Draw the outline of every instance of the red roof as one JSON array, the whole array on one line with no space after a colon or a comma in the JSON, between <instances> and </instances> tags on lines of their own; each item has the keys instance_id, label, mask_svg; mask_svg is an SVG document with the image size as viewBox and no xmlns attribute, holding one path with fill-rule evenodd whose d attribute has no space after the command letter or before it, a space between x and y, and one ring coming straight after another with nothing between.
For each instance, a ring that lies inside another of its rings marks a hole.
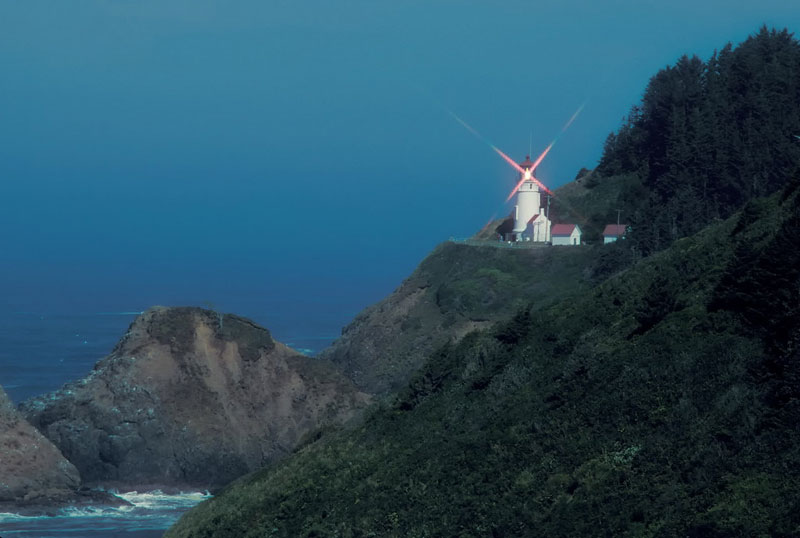
<instances>
[{"instance_id":1,"label":"red roof","mask_svg":"<svg viewBox=\"0 0 800 538\"><path fill-rule=\"evenodd\" d=\"M576 226L575 224L553 224L551 230L551 236L567 236L571 235Z\"/></svg>"},{"instance_id":2,"label":"red roof","mask_svg":"<svg viewBox=\"0 0 800 538\"><path fill-rule=\"evenodd\" d=\"M603 231L603 236L616 237L622 236L624 235L628 225L626 224L608 224Z\"/></svg>"},{"instance_id":3,"label":"red roof","mask_svg":"<svg viewBox=\"0 0 800 538\"><path fill-rule=\"evenodd\" d=\"M530 160L530 156L526 156L525 160L521 163L518 165L524 169L528 169L532 167L534 163Z\"/></svg>"}]
</instances>

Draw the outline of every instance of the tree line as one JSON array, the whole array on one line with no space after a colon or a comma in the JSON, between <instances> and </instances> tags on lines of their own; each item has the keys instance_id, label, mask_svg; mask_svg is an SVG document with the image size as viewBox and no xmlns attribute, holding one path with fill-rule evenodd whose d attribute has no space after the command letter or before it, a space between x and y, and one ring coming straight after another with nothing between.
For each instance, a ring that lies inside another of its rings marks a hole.
<instances>
[{"instance_id":1,"label":"tree line","mask_svg":"<svg viewBox=\"0 0 800 538\"><path fill-rule=\"evenodd\" d=\"M596 174L600 178L624 175L635 177L647 196L638 197L626 211L632 228L629 245L645 254L664 248L677 238L693 234L715 220L726 218L743 207L749 200L778 191L797 172L800 159L800 104L800 43L789 31L763 28L736 47L728 44L705 62L695 56L684 56L674 65L661 70L650 80L640 104L634 106L618 131L608 136Z\"/></svg>"}]
</instances>

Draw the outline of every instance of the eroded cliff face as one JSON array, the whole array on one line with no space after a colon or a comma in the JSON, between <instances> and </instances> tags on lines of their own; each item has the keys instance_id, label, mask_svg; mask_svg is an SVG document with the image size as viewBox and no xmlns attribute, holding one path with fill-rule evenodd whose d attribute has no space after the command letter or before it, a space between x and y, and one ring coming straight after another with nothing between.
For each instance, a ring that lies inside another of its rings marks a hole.
<instances>
[{"instance_id":1,"label":"eroded cliff face","mask_svg":"<svg viewBox=\"0 0 800 538\"><path fill-rule=\"evenodd\" d=\"M24 402L20 407L25 416L75 464L86 483L129 486L138 485L217 487L292 451L304 434L324 424L346 421L370 401L328 363L304 356L273 340L269 332L244 318L196 308L172 308L156 307L139 316L109 356L100 361L90 375L53 393Z\"/></svg>"},{"instance_id":2,"label":"eroded cliff face","mask_svg":"<svg viewBox=\"0 0 800 538\"><path fill-rule=\"evenodd\" d=\"M487 327L514 314L521 306L532 305L536 308L581 291L588 287L584 274L590 258L587 249L542 247L538 249L520 249L500 248L494 245L478 246L449 242L439 245L401 285L386 298L362 311L342 332L342 336L321 354L320 358L332 361L362 390L375 394L385 394L402 387L433 351L444 344L457 342L470 331Z\"/></svg>"},{"instance_id":3,"label":"eroded cliff face","mask_svg":"<svg viewBox=\"0 0 800 538\"><path fill-rule=\"evenodd\" d=\"M31 503L59 502L71 500L80 484L80 476L76 468L66 460L59 450L20 415L2 388L0 386L0 502Z\"/></svg>"},{"instance_id":4,"label":"eroded cliff face","mask_svg":"<svg viewBox=\"0 0 800 538\"><path fill-rule=\"evenodd\" d=\"M430 278L416 273L396 290L378 303L367 308L343 329L341 337L319 355L321 359L333 361L361 389L373 394L386 394L402 386L417 369L432 350L450 341L457 341L471 330L488 326L491 322L485 319L474 319L456 314L448 315L437 303L436 289L431 289Z\"/></svg>"}]
</instances>

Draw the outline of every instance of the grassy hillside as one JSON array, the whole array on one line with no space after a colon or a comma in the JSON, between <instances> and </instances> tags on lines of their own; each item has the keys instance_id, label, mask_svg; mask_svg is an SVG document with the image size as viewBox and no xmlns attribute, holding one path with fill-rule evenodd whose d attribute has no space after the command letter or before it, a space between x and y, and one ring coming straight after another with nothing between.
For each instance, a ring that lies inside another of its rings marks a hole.
<instances>
[{"instance_id":1,"label":"grassy hillside","mask_svg":"<svg viewBox=\"0 0 800 538\"><path fill-rule=\"evenodd\" d=\"M394 294L357 318L329 353L362 388L379 392L398 391L352 430L324 435L281 464L250 475L186 515L167 537L293 536L800 536L800 197L796 172L800 147L792 135L800 129L800 44L791 34L763 29L736 48L728 45L706 62L686 57L656 75L620 130L608 137L598 169L555 193L553 221L579 222L591 242L620 209L633 230L625 241L591 249L512 250L449 244L438 248Z\"/></svg>"},{"instance_id":2,"label":"grassy hillside","mask_svg":"<svg viewBox=\"0 0 800 538\"><path fill-rule=\"evenodd\" d=\"M800 534L800 247L800 198L797 181L782 195L751 201L739 215L683 240L580 296L538 310L520 309L510 322L466 336L459 344L440 347L393 403L374 410L357 429L322 438L280 465L250 475L185 515L166 537L357 536L795 536Z\"/></svg>"},{"instance_id":3,"label":"grassy hillside","mask_svg":"<svg viewBox=\"0 0 800 538\"><path fill-rule=\"evenodd\" d=\"M345 373L362 389L375 393L385 393L404 386L410 377L423 363L428 354L445 343L458 340L470 331L509 317L521 306L530 303L536 308L541 308L565 297L583 292L598 278L614 270L616 261L603 268L594 267L599 253L590 248L561 247L557 248L503 249L493 246L476 246L450 242L439 245L401 286L385 299L361 312L343 331L342 337L320 356L341 366Z\"/></svg>"},{"instance_id":4,"label":"grassy hillside","mask_svg":"<svg viewBox=\"0 0 800 538\"><path fill-rule=\"evenodd\" d=\"M582 240L589 243L602 243L602 231L607 224L616 223L619 209L621 222L625 223L630 216L626 212L626 208L634 207L640 197L646 195L637 176L632 174L624 174L606 177L601 177L595 172L591 172L585 176L561 187L554 192L551 215L554 222L578 223L583 233Z\"/></svg>"},{"instance_id":5,"label":"grassy hillside","mask_svg":"<svg viewBox=\"0 0 800 538\"><path fill-rule=\"evenodd\" d=\"M456 341L469 331L507 317L521 301L530 301L537 307L587 289L605 276L739 211L748 200L780 190L799 167L800 147L793 135L800 131L800 43L788 32L762 29L735 48L728 45L706 62L687 56L656 74L618 132L609 136L596 171L581 171L576 181L555 191L551 214L553 222L575 222L581 225L586 243L600 243L603 226L618 219L631 226L626 242L592 251L513 251L448 244L438 248L402 286L386 299L362 312L344 331L342 338L320 356L335 361L362 390L384 394L402 387L431 351L447 342ZM500 220L477 233L476 238L493 240Z\"/></svg>"}]
</instances>

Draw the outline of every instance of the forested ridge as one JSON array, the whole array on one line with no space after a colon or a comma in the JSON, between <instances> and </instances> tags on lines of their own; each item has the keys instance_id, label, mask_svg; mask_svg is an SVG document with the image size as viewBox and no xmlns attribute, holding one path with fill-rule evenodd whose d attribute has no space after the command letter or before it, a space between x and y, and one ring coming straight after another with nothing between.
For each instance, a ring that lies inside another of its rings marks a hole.
<instances>
[{"instance_id":1,"label":"forested ridge","mask_svg":"<svg viewBox=\"0 0 800 538\"><path fill-rule=\"evenodd\" d=\"M175 537L338 536L662 536L667 537L800 536L800 314L800 181L778 195L750 202L742 213L648 258L582 296L542 310L521 309L510 321L438 349L397 398L374 410L356 429L324 435L283 463L251 475L187 514L166 536Z\"/></svg>"},{"instance_id":2,"label":"forested ridge","mask_svg":"<svg viewBox=\"0 0 800 538\"><path fill-rule=\"evenodd\" d=\"M344 536L572 536L701 537L800 536L800 179L800 117L800 48L789 32L763 29L736 48L727 45L707 62L687 57L656 75L620 130L608 139L601 163L580 188L606 190L592 217L598 224L608 219L607 210L625 202L632 231L627 239L599 249L587 286L574 296L517 310L512 318L433 351L409 383L349 430L321 433L286 461L245 477L187 514L167 533L167 537Z\"/></svg>"},{"instance_id":3,"label":"forested ridge","mask_svg":"<svg viewBox=\"0 0 800 538\"><path fill-rule=\"evenodd\" d=\"M677 238L693 234L717 219L727 218L742 207L749 199L766 195L780 189L797 168L800 161L800 141L794 135L800 135L800 44L789 31L764 28L737 46L726 45L705 62L696 56L684 56L652 77L639 104L634 106L618 131L608 136L600 163L585 184L593 189L602 181L620 185L606 207L588 208L586 216L592 237L597 235L595 228L616 220L616 210L621 209L623 221L631 225L630 246L645 254L664 248ZM570 215L564 207L560 214Z\"/></svg>"}]
</instances>

